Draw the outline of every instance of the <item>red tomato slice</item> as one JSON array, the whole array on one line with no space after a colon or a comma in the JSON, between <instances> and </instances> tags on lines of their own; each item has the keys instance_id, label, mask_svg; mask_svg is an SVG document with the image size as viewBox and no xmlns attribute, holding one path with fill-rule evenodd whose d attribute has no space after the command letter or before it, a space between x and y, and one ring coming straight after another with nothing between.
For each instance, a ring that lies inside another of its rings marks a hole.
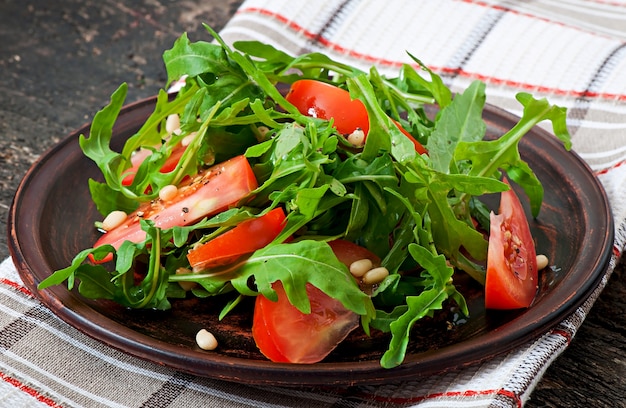
<instances>
[{"instance_id":1,"label":"red tomato slice","mask_svg":"<svg viewBox=\"0 0 626 408\"><path fill-rule=\"evenodd\" d=\"M270 301L262 295L256 296L252 332L256 343L263 355L274 362L313 363L321 361L353 330L358 326L359 316L344 308L339 301L328 296L320 290L307 283L306 289L311 305L311 314L303 314L289 302L281 282L277 281L272 286L278 295L278 302ZM380 262L379 258L367 249L345 240L336 240L329 243L339 260L348 266L356 260L368 258L376 264Z\"/></svg>"},{"instance_id":2,"label":"red tomato slice","mask_svg":"<svg viewBox=\"0 0 626 408\"><path fill-rule=\"evenodd\" d=\"M344 308L338 300L331 298L312 285L307 283L306 289L311 305L311 313L303 314L290 303L280 281L273 283L272 288L278 293L278 302L272 302L260 294L256 299L252 331L254 339L262 353L271 360L277 362L285 362L306 364L319 362L325 357L353 330L359 326L359 315Z\"/></svg>"},{"instance_id":3,"label":"red tomato slice","mask_svg":"<svg viewBox=\"0 0 626 408\"><path fill-rule=\"evenodd\" d=\"M260 294L255 300L252 331L253 337L257 346L264 356L273 362L290 362L286 356L279 350L274 340L274 333L275 327L272 323L271 315L278 312L277 305L272 304L272 302ZM281 296L285 297L284 289L280 292L276 292ZM272 288L277 289L279 285L278 284ZM282 283L280 287L282 290Z\"/></svg>"},{"instance_id":4,"label":"red tomato slice","mask_svg":"<svg viewBox=\"0 0 626 408\"><path fill-rule=\"evenodd\" d=\"M309 116L327 120L334 119L334 126L341 134L349 134L357 129L361 129L367 134L369 127L369 121L367 112L362 102L357 99L352 99L348 91L320 81L304 79L296 81L292 84L286 98L291 103L303 114Z\"/></svg>"},{"instance_id":5,"label":"red tomato slice","mask_svg":"<svg viewBox=\"0 0 626 408\"><path fill-rule=\"evenodd\" d=\"M282 208L275 208L263 216L245 221L228 231L192 250L188 253L187 257L194 270L199 270L232 263L245 254L249 254L268 245L272 240L278 236L284 227L286 217Z\"/></svg>"},{"instance_id":6,"label":"red tomato slice","mask_svg":"<svg viewBox=\"0 0 626 408\"><path fill-rule=\"evenodd\" d=\"M491 221L488 252L485 291L485 306L489 309L515 309L529 307L535 297L538 286L538 275L534 242L530 230L522 205L514 191L511 189L501 194L500 211L499 216L491 212Z\"/></svg>"},{"instance_id":7,"label":"red tomato slice","mask_svg":"<svg viewBox=\"0 0 626 408\"><path fill-rule=\"evenodd\" d=\"M292 84L285 98L303 114L309 116L327 120L334 119L334 127L341 133L345 135L350 134L360 128L366 135L369 131L369 120L366 108L360 100L352 99L348 91L327 83L314 80L305 79L296 81ZM397 127L414 143L416 151L420 154L426 153L426 149L408 132L397 122L397 121L393 120Z\"/></svg>"},{"instance_id":8,"label":"red tomato slice","mask_svg":"<svg viewBox=\"0 0 626 408\"><path fill-rule=\"evenodd\" d=\"M205 217L219 212L238 202L258 186L255 176L245 156L238 156L201 172L198 176L183 183L179 187L177 196L172 200L165 202L158 200L144 204L128 216L127 220L119 226L106 233L95 243L94 248L108 243L118 249L124 241L140 242L145 239L146 233L141 228L139 222L140 218L152 220L156 226L163 229L191 224ZM105 258L102 262L110 260L112 256Z\"/></svg>"},{"instance_id":9,"label":"red tomato slice","mask_svg":"<svg viewBox=\"0 0 626 408\"><path fill-rule=\"evenodd\" d=\"M123 173L125 176L122 181L122 185L127 186L131 185L138 170L141 164L152 152L147 149L141 149L132 156L131 159L132 166ZM170 155L166 160L160 170L161 173L169 173L176 167L186 148L179 143L172 151Z\"/></svg>"}]
</instances>

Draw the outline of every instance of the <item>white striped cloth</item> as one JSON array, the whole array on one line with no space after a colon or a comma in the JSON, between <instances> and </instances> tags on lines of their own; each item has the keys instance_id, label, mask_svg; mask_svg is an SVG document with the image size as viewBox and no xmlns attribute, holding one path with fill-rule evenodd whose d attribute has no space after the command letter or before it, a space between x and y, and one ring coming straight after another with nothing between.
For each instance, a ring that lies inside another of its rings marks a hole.
<instances>
[{"instance_id":1,"label":"white striped cloth","mask_svg":"<svg viewBox=\"0 0 626 408\"><path fill-rule=\"evenodd\" d=\"M228 43L245 38L268 42L293 55L318 50L363 69L375 64L382 72L393 76L401 64L410 62L406 50L421 59L456 91L466 88L473 79L482 79L487 85L487 101L519 115L521 110L513 95L522 89L568 108L568 121L575 151L590 164L607 191L616 224L615 250L602 282L583 305L555 329L509 353L479 365L417 381L378 386L359 386L332 389L250 386L191 376L137 359L92 340L61 321L36 301L23 285L10 260L0 263L0 407L186 407L190 406L241 407L523 407L549 364L566 349L608 280L625 245L626 206L626 98L626 2L594 0L538 1L452 0L340 0L318 1L294 0L246 0L221 34Z\"/></svg>"}]
</instances>

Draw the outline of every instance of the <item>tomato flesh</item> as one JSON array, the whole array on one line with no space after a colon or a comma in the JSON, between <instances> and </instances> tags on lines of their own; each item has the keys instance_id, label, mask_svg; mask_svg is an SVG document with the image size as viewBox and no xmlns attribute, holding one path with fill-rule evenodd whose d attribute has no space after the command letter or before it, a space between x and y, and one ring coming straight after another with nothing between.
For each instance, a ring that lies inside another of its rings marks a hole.
<instances>
[{"instance_id":1,"label":"tomato flesh","mask_svg":"<svg viewBox=\"0 0 626 408\"><path fill-rule=\"evenodd\" d=\"M253 252L264 247L270 243L278 236L284 227L286 218L283 208L275 208L263 216L244 221L232 229L190 251L187 256L191 267L195 270L199 270L232 263L242 256Z\"/></svg>"},{"instance_id":2,"label":"tomato flesh","mask_svg":"<svg viewBox=\"0 0 626 408\"><path fill-rule=\"evenodd\" d=\"M256 296L252 329L253 337L260 351L269 359L274 362L305 363L316 363L323 359L358 326L359 316L348 310L337 300L330 297L320 290L308 283L306 289L311 305L311 314L304 314L290 303L280 280L271 284L278 296L278 301L274 302L261 295ZM376 264L380 264L380 259L367 249L345 240L337 240L328 242L337 258L348 267L354 261L366 258Z\"/></svg>"},{"instance_id":3,"label":"tomato flesh","mask_svg":"<svg viewBox=\"0 0 626 408\"><path fill-rule=\"evenodd\" d=\"M306 364L319 362L325 357L353 330L359 326L359 315L344 308L338 300L331 298L312 285L307 283L306 290L311 306L311 313L307 314L302 313L290 303L280 281L275 281L271 287L278 293L278 302L273 302L261 295L256 298L252 332L258 347L267 358L275 362L284 362Z\"/></svg>"},{"instance_id":4,"label":"tomato flesh","mask_svg":"<svg viewBox=\"0 0 626 408\"><path fill-rule=\"evenodd\" d=\"M358 129L362 130L367 137L369 130L369 119L367 111L363 103L357 99L352 99L349 92L333 85L319 81L307 79L303 79L294 82L285 98L297 108L299 112L305 115L326 120L333 119L333 123L338 132L347 135ZM408 132L397 122L393 120L394 124L411 140L419 154L426 153L426 149Z\"/></svg>"},{"instance_id":5,"label":"tomato flesh","mask_svg":"<svg viewBox=\"0 0 626 408\"><path fill-rule=\"evenodd\" d=\"M369 127L369 121L367 112L365 107L361 101L357 99L352 99L349 92L335 86L319 81L305 79L294 82L285 98L291 103L303 114L309 116L327 120L334 119L334 126L341 134L349 134L358 129L360 129L367 134Z\"/></svg>"},{"instance_id":6,"label":"tomato flesh","mask_svg":"<svg viewBox=\"0 0 626 408\"><path fill-rule=\"evenodd\" d=\"M485 288L485 306L489 309L516 309L529 307L535 298L538 286L538 276L535 246L524 211L519 199L514 191L511 189L501 193L500 214L491 213L491 220L487 264L487 270Z\"/></svg>"},{"instance_id":7,"label":"tomato flesh","mask_svg":"<svg viewBox=\"0 0 626 408\"><path fill-rule=\"evenodd\" d=\"M274 337L275 326L271 324L271 315L275 313L276 305L272 305L268 299L259 294L255 300L252 331L253 338L261 353L272 362L279 362L290 363L289 359L278 349ZM281 296L284 295L280 292L276 292ZM277 286L272 288L276 289L278 285Z\"/></svg>"},{"instance_id":8,"label":"tomato flesh","mask_svg":"<svg viewBox=\"0 0 626 408\"><path fill-rule=\"evenodd\" d=\"M229 160L214 166L198 174L198 176L183 183L179 186L178 193L174 199L166 202L159 200L143 204L134 212L129 215L125 222L104 234L100 238L93 247L109 244L118 249L124 241L140 242L145 239L146 233L141 228L139 222L140 218L152 220L156 226L163 229L191 224L205 217L219 212L238 202L258 186L255 176L245 156L237 156ZM112 256L104 257L103 262L110 260Z\"/></svg>"},{"instance_id":9,"label":"tomato flesh","mask_svg":"<svg viewBox=\"0 0 626 408\"><path fill-rule=\"evenodd\" d=\"M371 260L374 266L379 266L381 261L379 257L367 249L350 241L338 239L328 242L328 243L340 262L341 262L348 267L354 262L363 259L367 259Z\"/></svg>"}]
</instances>

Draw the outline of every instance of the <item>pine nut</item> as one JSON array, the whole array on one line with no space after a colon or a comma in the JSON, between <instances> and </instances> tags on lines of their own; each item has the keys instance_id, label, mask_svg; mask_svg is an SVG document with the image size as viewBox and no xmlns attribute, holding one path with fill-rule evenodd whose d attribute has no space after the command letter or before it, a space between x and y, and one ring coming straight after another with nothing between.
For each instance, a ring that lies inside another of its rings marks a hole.
<instances>
[{"instance_id":1,"label":"pine nut","mask_svg":"<svg viewBox=\"0 0 626 408\"><path fill-rule=\"evenodd\" d=\"M160 191L159 192L159 198L164 201L168 201L173 199L178 193L178 188L174 185L165 185L167 186L162 187Z\"/></svg>"},{"instance_id":2,"label":"pine nut","mask_svg":"<svg viewBox=\"0 0 626 408\"><path fill-rule=\"evenodd\" d=\"M193 141L197 134L197 132L192 132L185 136L181 141L181 145L184 147L185 147L191 144L192 140Z\"/></svg>"},{"instance_id":3,"label":"pine nut","mask_svg":"<svg viewBox=\"0 0 626 408\"><path fill-rule=\"evenodd\" d=\"M349 267L350 273L356 278L360 278L364 276L368 271L372 269L373 265L371 260L365 258L356 261L352 263Z\"/></svg>"},{"instance_id":4,"label":"pine nut","mask_svg":"<svg viewBox=\"0 0 626 408\"><path fill-rule=\"evenodd\" d=\"M199 347L204 350L214 350L217 348L218 344L217 340L213 334L205 329L201 329L196 335L196 342Z\"/></svg>"},{"instance_id":5,"label":"pine nut","mask_svg":"<svg viewBox=\"0 0 626 408\"><path fill-rule=\"evenodd\" d=\"M196 282L186 281L178 281L178 283L184 291L189 291L194 288L197 284ZM181 267L176 269L175 274L179 275L182 274L188 274L193 273L190 269Z\"/></svg>"},{"instance_id":6,"label":"pine nut","mask_svg":"<svg viewBox=\"0 0 626 408\"><path fill-rule=\"evenodd\" d=\"M116 210L108 214L102 222L102 229L106 231L110 231L123 223L127 219L128 215L124 211Z\"/></svg>"},{"instance_id":7,"label":"pine nut","mask_svg":"<svg viewBox=\"0 0 626 408\"><path fill-rule=\"evenodd\" d=\"M175 132L180 129L180 119L178 115L179 114L171 114L166 118L166 122L165 126L167 134L171 134Z\"/></svg>"},{"instance_id":8,"label":"pine nut","mask_svg":"<svg viewBox=\"0 0 626 408\"><path fill-rule=\"evenodd\" d=\"M267 126L259 126L258 125L257 130L263 139L264 138L270 130Z\"/></svg>"},{"instance_id":9,"label":"pine nut","mask_svg":"<svg viewBox=\"0 0 626 408\"><path fill-rule=\"evenodd\" d=\"M540 270L544 269L545 268L549 265L549 260L546 255L541 254L539 256L538 254L536 258L537 264L537 269Z\"/></svg>"},{"instance_id":10,"label":"pine nut","mask_svg":"<svg viewBox=\"0 0 626 408\"><path fill-rule=\"evenodd\" d=\"M362 279L364 283L370 285L377 284L381 282L388 276L389 276L389 272L387 268L383 267L377 267L366 272Z\"/></svg>"},{"instance_id":11,"label":"pine nut","mask_svg":"<svg viewBox=\"0 0 626 408\"><path fill-rule=\"evenodd\" d=\"M350 134L347 137L348 142L357 147L362 147L365 143L365 134L363 130L359 128L357 128Z\"/></svg>"}]
</instances>

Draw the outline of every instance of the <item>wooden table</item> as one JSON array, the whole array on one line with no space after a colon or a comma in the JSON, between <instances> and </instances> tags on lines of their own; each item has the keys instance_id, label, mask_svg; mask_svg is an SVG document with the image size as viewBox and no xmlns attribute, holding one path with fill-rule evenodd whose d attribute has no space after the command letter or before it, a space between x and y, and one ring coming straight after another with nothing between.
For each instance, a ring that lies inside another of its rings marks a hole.
<instances>
[{"instance_id":1,"label":"wooden table","mask_svg":"<svg viewBox=\"0 0 626 408\"><path fill-rule=\"evenodd\" d=\"M95 112L108 102L108 98L122 81L129 84L128 102L154 95L165 83L166 77L161 58L163 50L170 48L182 31L187 31L192 40L205 40L209 38L200 24L204 22L219 30L236 10L241 0L146 1L122 2L110 0L60 0L53 2L0 0L0 122L0 225L6 232L6 219L13 194L20 180L34 160L46 149L57 142L72 130L89 121ZM620 265L568 349L547 371L533 394L527 407L626 407L626 274L624 265ZM5 232L0 237L0 258L8 257Z\"/></svg>"}]
</instances>

